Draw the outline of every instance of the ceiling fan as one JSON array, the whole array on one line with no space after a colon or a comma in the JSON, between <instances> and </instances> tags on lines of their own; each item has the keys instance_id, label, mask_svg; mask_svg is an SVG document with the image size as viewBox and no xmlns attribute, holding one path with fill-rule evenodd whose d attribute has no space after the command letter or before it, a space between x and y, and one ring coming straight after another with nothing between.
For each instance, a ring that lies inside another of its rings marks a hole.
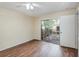
<instances>
[{"instance_id":1,"label":"ceiling fan","mask_svg":"<svg viewBox=\"0 0 79 59\"><path fill-rule=\"evenodd\" d=\"M27 11L28 10L34 10L35 8L39 8L40 7L39 4L33 3L27 3L19 5L16 7L25 7Z\"/></svg>"}]
</instances>

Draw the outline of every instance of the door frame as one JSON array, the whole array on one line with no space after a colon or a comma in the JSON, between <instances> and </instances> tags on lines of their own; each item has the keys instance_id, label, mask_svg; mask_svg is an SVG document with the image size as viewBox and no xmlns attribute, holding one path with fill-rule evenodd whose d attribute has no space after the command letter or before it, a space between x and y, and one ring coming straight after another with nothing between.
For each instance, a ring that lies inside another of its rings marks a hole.
<instances>
[{"instance_id":1,"label":"door frame","mask_svg":"<svg viewBox=\"0 0 79 59\"><path fill-rule=\"evenodd\" d=\"M41 28L40 29L42 28L42 21L45 20L50 19L50 20L54 19L58 19L59 21L59 17L55 17L51 18L46 18L42 20L40 20L41 24ZM59 46L60 44L60 29L59 31ZM59 24L59 30L60 28L60 22ZM41 40L43 40L42 37L42 35L41 36ZM42 34L42 30L41 29L41 34Z\"/></svg>"}]
</instances>

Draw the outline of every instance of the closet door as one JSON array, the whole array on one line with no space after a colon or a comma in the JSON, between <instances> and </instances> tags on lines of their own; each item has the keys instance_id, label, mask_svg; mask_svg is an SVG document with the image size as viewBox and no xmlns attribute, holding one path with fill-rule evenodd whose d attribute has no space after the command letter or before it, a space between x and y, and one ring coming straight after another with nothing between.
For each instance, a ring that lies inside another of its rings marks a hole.
<instances>
[{"instance_id":1,"label":"closet door","mask_svg":"<svg viewBox=\"0 0 79 59\"><path fill-rule=\"evenodd\" d=\"M75 48L75 15L69 15L65 16L61 16L60 19L60 45L63 46L68 47Z\"/></svg>"}]
</instances>

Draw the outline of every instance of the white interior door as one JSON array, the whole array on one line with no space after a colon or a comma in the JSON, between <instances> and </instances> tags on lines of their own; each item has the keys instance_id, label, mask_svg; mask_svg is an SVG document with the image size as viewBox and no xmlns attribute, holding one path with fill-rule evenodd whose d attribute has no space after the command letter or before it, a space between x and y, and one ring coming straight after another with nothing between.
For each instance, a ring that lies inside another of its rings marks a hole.
<instances>
[{"instance_id":1,"label":"white interior door","mask_svg":"<svg viewBox=\"0 0 79 59\"><path fill-rule=\"evenodd\" d=\"M75 48L75 15L68 15L66 16L61 16L60 19L60 45L63 46Z\"/></svg>"}]
</instances>

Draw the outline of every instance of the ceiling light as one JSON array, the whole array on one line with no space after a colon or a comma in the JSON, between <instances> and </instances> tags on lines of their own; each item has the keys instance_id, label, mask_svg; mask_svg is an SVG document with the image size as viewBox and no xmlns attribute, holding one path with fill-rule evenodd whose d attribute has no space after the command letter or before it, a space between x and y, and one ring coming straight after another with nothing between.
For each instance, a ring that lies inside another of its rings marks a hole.
<instances>
[{"instance_id":1,"label":"ceiling light","mask_svg":"<svg viewBox=\"0 0 79 59\"><path fill-rule=\"evenodd\" d=\"M34 6L31 5L30 8L32 11L34 8Z\"/></svg>"},{"instance_id":2,"label":"ceiling light","mask_svg":"<svg viewBox=\"0 0 79 59\"><path fill-rule=\"evenodd\" d=\"M28 10L34 10L35 7L39 7L39 5L34 3L26 3L28 4L23 4L26 8Z\"/></svg>"},{"instance_id":3,"label":"ceiling light","mask_svg":"<svg viewBox=\"0 0 79 59\"><path fill-rule=\"evenodd\" d=\"M30 8L30 4L25 4L25 6L27 9L28 11Z\"/></svg>"}]
</instances>

